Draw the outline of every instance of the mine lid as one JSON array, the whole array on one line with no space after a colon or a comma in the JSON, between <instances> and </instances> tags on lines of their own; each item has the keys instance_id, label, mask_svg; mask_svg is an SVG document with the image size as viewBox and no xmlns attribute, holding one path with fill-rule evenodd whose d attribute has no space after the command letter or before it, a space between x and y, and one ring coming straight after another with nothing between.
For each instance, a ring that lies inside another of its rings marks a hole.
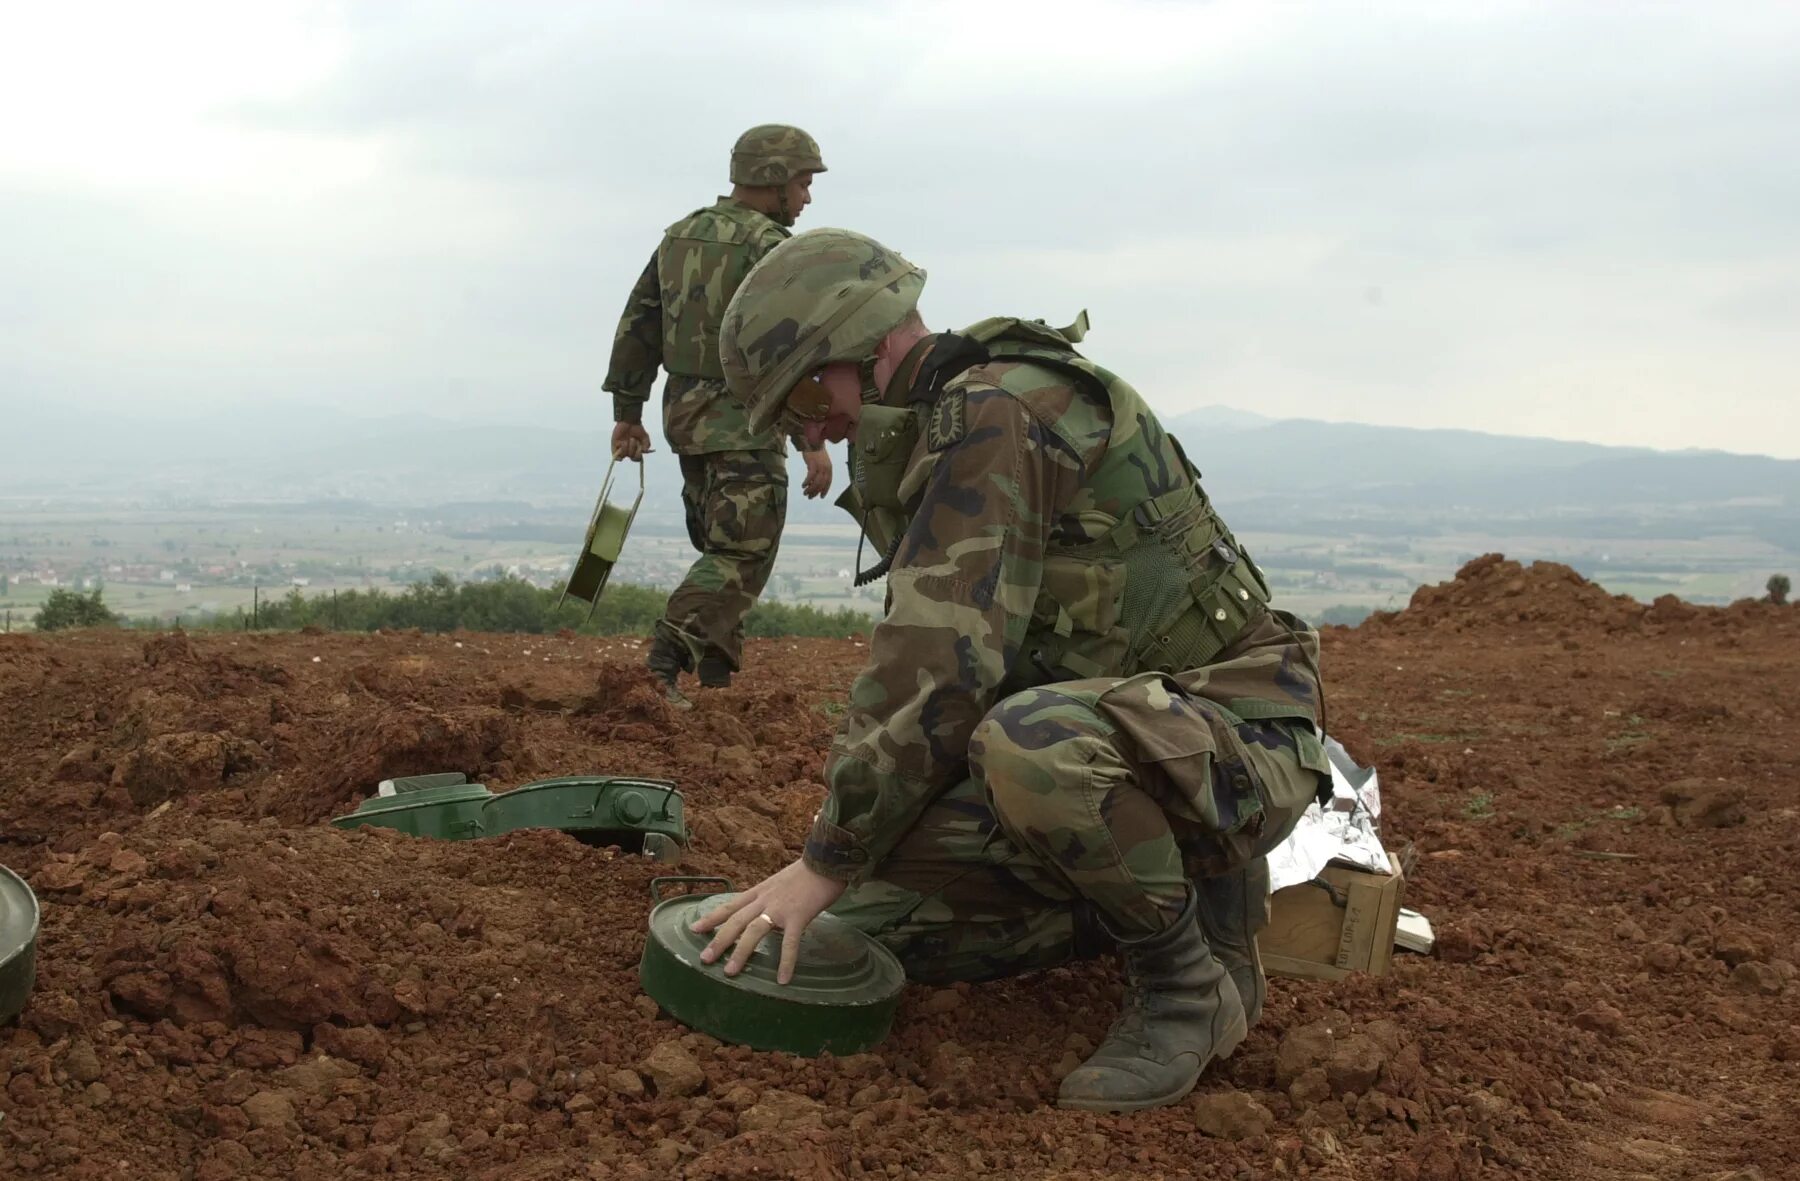
<instances>
[{"instance_id":1,"label":"mine lid","mask_svg":"<svg viewBox=\"0 0 1800 1181\"><path fill-rule=\"evenodd\" d=\"M39 908L35 896L23 879L6 867L0 865L0 967L7 965L36 943L39 924Z\"/></svg>"},{"instance_id":2,"label":"mine lid","mask_svg":"<svg viewBox=\"0 0 1800 1181\"><path fill-rule=\"evenodd\" d=\"M384 780L378 786L378 795L386 796L411 793L423 790L448 786L460 785L468 783L466 775L460 772L444 772L401 777Z\"/></svg>"},{"instance_id":3,"label":"mine lid","mask_svg":"<svg viewBox=\"0 0 1800 1181\"><path fill-rule=\"evenodd\" d=\"M0 866L0 1024L6 1023L24 1009L35 981L36 969L36 945L39 927L39 908L35 896L23 879L4 866Z\"/></svg>"},{"instance_id":4,"label":"mine lid","mask_svg":"<svg viewBox=\"0 0 1800 1181\"><path fill-rule=\"evenodd\" d=\"M705 912L735 896L727 894L703 896L693 895L670 899L651 910L649 936L704 982L706 987L825 1007L885 1004L897 996L904 985L904 971L888 948L831 914L821 914L805 931L794 978L787 986L777 983L781 941L777 933L766 938L736 977L724 975L722 960L708 966L699 956L713 936L694 933L689 926Z\"/></svg>"},{"instance_id":5,"label":"mine lid","mask_svg":"<svg viewBox=\"0 0 1800 1181\"><path fill-rule=\"evenodd\" d=\"M370 815L418 809L437 808L467 803L484 803L493 795L483 784L460 783L431 787L423 787L386 796L376 795L365 798L352 815L366 817Z\"/></svg>"}]
</instances>

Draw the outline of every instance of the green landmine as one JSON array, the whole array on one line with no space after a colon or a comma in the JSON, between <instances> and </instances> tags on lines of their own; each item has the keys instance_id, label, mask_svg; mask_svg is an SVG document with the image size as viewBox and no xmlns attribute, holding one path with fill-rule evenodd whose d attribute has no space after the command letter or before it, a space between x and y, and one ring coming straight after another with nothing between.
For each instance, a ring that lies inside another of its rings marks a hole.
<instances>
[{"instance_id":1,"label":"green landmine","mask_svg":"<svg viewBox=\"0 0 1800 1181\"><path fill-rule=\"evenodd\" d=\"M461 773L445 773L390 780L394 794L378 794L365 799L354 812L331 820L334 827L347 829L370 825L391 828L416 836L448 840L472 839L483 835L482 807L494 796L484 785L469 783Z\"/></svg>"},{"instance_id":2,"label":"green landmine","mask_svg":"<svg viewBox=\"0 0 1800 1181\"><path fill-rule=\"evenodd\" d=\"M23 879L6 867L0 865L0 1025L10 1021L24 1009L35 982L36 949L40 919L39 907L35 896Z\"/></svg>"},{"instance_id":3,"label":"green landmine","mask_svg":"<svg viewBox=\"0 0 1800 1181\"><path fill-rule=\"evenodd\" d=\"M530 828L550 828L564 831L587 844L602 847L614 845L628 852L643 852L662 862L677 862L687 841L682 795L667 781L620 776L569 776L534 782L493 796L483 805L481 820L485 836Z\"/></svg>"},{"instance_id":4,"label":"green landmine","mask_svg":"<svg viewBox=\"0 0 1800 1181\"><path fill-rule=\"evenodd\" d=\"M905 981L903 967L886 947L829 913L819 915L803 934L795 976L786 986L776 983L782 942L778 931L765 939L737 976L725 976L722 959L708 966L699 957L712 936L696 934L689 927L702 914L730 898L731 894L660 896L662 885L681 882L717 882L730 889L730 882L720 878L659 878L652 881L653 906L640 965L640 986L672 1017L686 1026L727 1042L814 1058L827 1052L840 1057L868 1051L888 1037Z\"/></svg>"},{"instance_id":5,"label":"green landmine","mask_svg":"<svg viewBox=\"0 0 1800 1181\"><path fill-rule=\"evenodd\" d=\"M467 840L535 828L557 829L595 847L616 846L627 852L645 854L663 863L678 863L688 839L681 793L668 781L625 776L594 775L559 777L530 783L496 794L483 785L470 783L462 773L445 772L384 780L378 793L364 800L353 813L333 818L331 825L345 829L370 825L392 828L412 835L445 840Z\"/></svg>"}]
</instances>

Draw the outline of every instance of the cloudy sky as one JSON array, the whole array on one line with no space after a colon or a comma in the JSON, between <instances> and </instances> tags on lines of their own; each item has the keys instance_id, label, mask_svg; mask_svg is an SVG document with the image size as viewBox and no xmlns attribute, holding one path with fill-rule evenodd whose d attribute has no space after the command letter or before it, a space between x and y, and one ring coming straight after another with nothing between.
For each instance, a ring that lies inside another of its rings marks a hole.
<instances>
[{"instance_id":1,"label":"cloudy sky","mask_svg":"<svg viewBox=\"0 0 1800 1181\"><path fill-rule=\"evenodd\" d=\"M800 228L845 224L881 238L927 268L926 320L949 328L995 312L1094 321L1087 349L1171 413L1215 403L1281 416L1454 427L1672 448L1698 446L1800 457L1800 6L1627 4L1284 6L1190 3L485 3L59 3L0 6L0 414L53 404L97 417L291 413L294 407L595 427L611 415L599 387L617 311L664 224L724 191L728 145L750 123L794 121L819 137L830 167Z\"/></svg>"}]
</instances>

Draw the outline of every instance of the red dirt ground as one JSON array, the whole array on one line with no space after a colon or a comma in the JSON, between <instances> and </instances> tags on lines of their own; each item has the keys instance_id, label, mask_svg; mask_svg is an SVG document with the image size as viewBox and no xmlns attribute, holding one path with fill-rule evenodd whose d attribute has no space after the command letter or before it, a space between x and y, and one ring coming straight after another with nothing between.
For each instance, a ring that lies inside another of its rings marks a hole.
<instances>
[{"instance_id":1,"label":"red dirt ground","mask_svg":"<svg viewBox=\"0 0 1800 1181\"><path fill-rule=\"evenodd\" d=\"M1800 610L1744 602L1722 610L1615 598L1554 564L1523 568L1490 555L1396 614L1325 634L1332 732L1382 775L1388 845L1412 861L1407 899L1438 926L1436 955L1398 955L1390 976L1333 984L1278 979L1250 1041L1179 1106L1124 1118L1057 1111L1056 1081L1111 1023L1120 984L1106 962L963 989L909 988L893 1035L872 1055L813 1062L719 1045L662 1017L636 987L650 879L667 868L548 832L451 843L326 827L389 775L459 769L497 789L560 773L627 772L675 778L685 792L696 842L683 870L752 879L792 856L823 791L817 775L839 701L866 651L850 642L755 642L748 673L687 716L671 713L646 683L636 642L559 636L80 634L0 637L0 859L28 877L44 905L37 992L16 1026L0 1030L0 1176L179 1178L945 1177L1694 1178L1786 1177L1800 1155L1800 984L1797 980Z\"/></svg>"}]
</instances>

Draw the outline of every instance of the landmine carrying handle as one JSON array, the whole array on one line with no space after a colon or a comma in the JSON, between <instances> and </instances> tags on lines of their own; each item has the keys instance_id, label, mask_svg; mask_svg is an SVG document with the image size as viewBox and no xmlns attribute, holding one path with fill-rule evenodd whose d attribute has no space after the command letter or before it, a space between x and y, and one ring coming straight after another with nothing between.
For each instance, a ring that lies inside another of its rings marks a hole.
<instances>
[{"instance_id":1,"label":"landmine carrying handle","mask_svg":"<svg viewBox=\"0 0 1800 1181\"><path fill-rule=\"evenodd\" d=\"M608 523L617 523L620 509L607 503L619 460L616 456L610 461L584 537L582 549L557 601L559 609L578 581L586 582L589 575L594 579L591 594L584 588L574 592L576 596L587 600L590 605L582 623L590 620L607 583L613 566L645 494L646 478L644 461L641 456L634 461L639 471L639 486L636 497L617 528L617 547L609 547L612 557L605 557L595 552L596 541L605 517ZM592 573L595 565L602 567L596 575ZM613 515L608 519L609 509Z\"/></svg>"},{"instance_id":2,"label":"landmine carrying handle","mask_svg":"<svg viewBox=\"0 0 1800 1181\"><path fill-rule=\"evenodd\" d=\"M587 807L571 812L570 819L586 819L595 815L600 811L601 804L615 787L646 789L662 792L661 810L655 818L664 821L672 820L672 803L680 794L671 782L627 776L604 776L598 784L593 798ZM626 815L630 811L621 800L615 807L618 814L629 824L635 824L649 817L648 804L642 813ZM726 880L722 879L695 879L700 880Z\"/></svg>"}]
</instances>

